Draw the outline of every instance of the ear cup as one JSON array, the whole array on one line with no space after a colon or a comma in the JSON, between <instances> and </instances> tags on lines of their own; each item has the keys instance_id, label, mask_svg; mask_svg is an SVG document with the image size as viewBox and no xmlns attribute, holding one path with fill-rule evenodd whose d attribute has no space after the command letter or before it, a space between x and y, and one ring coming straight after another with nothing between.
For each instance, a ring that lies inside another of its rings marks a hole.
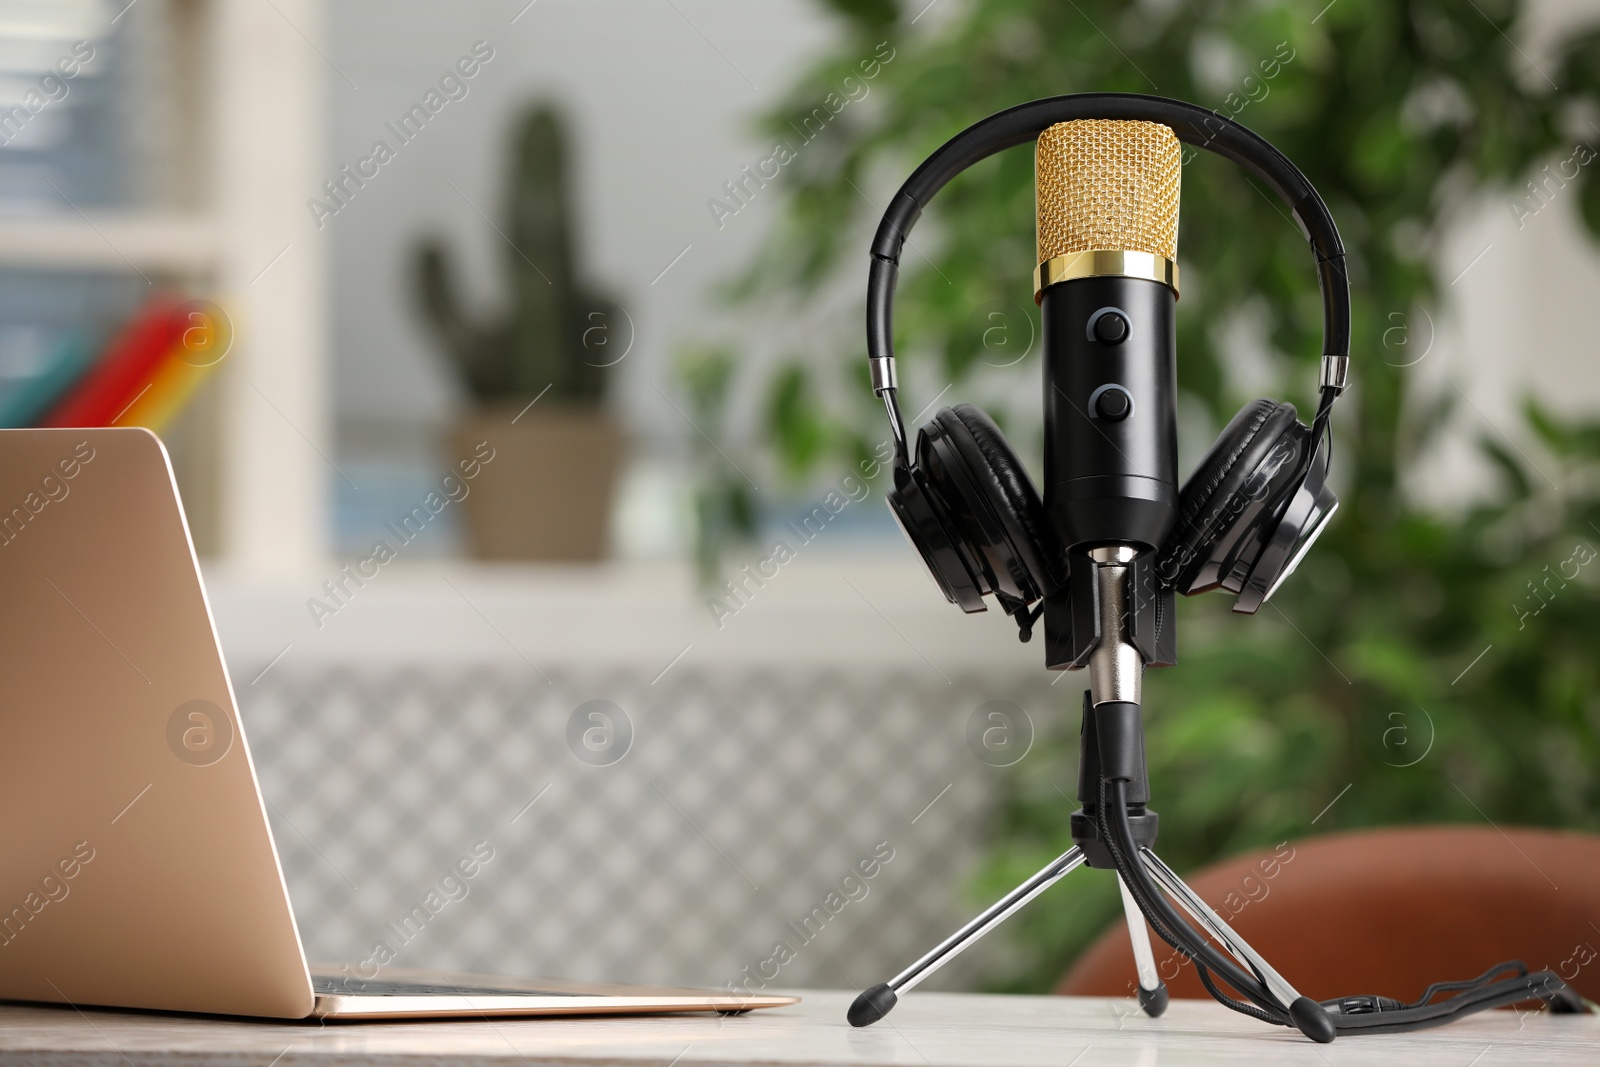
<instances>
[{"instance_id":1,"label":"ear cup","mask_svg":"<svg viewBox=\"0 0 1600 1067\"><path fill-rule=\"evenodd\" d=\"M1285 450L1285 440L1292 435L1298 448L1296 408L1264 398L1251 401L1234 416L1180 491L1179 514L1161 554L1160 575L1186 595L1219 585L1217 574L1201 574L1213 560L1213 549L1241 519L1260 512L1259 504L1270 495L1270 480L1261 484L1264 462Z\"/></svg>"},{"instance_id":2,"label":"ear cup","mask_svg":"<svg viewBox=\"0 0 1600 1067\"><path fill-rule=\"evenodd\" d=\"M926 467L952 499L947 501L972 547L984 558L994 578L995 590L1029 602L1058 591L1063 568L1039 496L1021 461L990 417L975 405L961 404L938 412L919 440Z\"/></svg>"},{"instance_id":3,"label":"ear cup","mask_svg":"<svg viewBox=\"0 0 1600 1067\"><path fill-rule=\"evenodd\" d=\"M975 573L952 525L948 510L940 501L940 495L922 470L896 465L894 483L887 493L889 507L904 536L918 553L931 577L946 599L968 613L986 611L983 596L987 590L979 574Z\"/></svg>"}]
</instances>

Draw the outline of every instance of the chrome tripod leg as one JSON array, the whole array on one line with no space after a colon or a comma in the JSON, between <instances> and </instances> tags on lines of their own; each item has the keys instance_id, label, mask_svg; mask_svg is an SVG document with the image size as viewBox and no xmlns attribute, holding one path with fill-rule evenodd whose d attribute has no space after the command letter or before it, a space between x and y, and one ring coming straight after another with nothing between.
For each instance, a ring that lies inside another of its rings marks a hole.
<instances>
[{"instance_id":1,"label":"chrome tripod leg","mask_svg":"<svg viewBox=\"0 0 1600 1067\"><path fill-rule=\"evenodd\" d=\"M1141 848L1140 859L1155 881L1208 933L1247 969L1257 974L1286 1011L1301 999L1301 995L1234 931L1189 887L1148 848Z\"/></svg>"},{"instance_id":2,"label":"chrome tripod leg","mask_svg":"<svg viewBox=\"0 0 1600 1067\"><path fill-rule=\"evenodd\" d=\"M1168 1002L1168 992L1158 973L1144 917L1126 884L1117 876L1136 967L1139 1003L1146 1014L1152 1017L1160 1016L1166 1009Z\"/></svg>"},{"instance_id":3,"label":"chrome tripod leg","mask_svg":"<svg viewBox=\"0 0 1600 1067\"><path fill-rule=\"evenodd\" d=\"M914 987L1068 873L1085 862L1085 855L1079 847L1074 846L980 914L888 982L870 988L858 996L848 1012L848 1020L854 1026L866 1026L882 1018L896 1003L899 994Z\"/></svg>"}]
</instances>

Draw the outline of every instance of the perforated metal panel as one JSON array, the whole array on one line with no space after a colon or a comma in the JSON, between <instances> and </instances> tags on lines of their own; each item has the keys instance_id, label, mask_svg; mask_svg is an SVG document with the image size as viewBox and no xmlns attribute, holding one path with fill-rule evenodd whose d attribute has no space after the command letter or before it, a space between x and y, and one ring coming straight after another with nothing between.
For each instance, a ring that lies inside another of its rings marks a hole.
<instances>
[{"instance_id":1,"label":"perforated metal panel","mask_svg":"<svg viewBox=\"0 0 1600 1067\"><path fill-rule=\"evenodd\" d=\"M994 700L1041 701L1037 681L854 674L682 669L657 682L634 672L574 674L419 668L384 674L339 670L292 671L281 665L240 693L246 725L308 955L313 961L348 962L370 978L386 944L396 966L436 966L605 980L851 987L883 980L949 933L976 909L966 893L991 795L1007 770L981 762L966 742L974 710ZM963 957L935 979L946 988L971 987L988 946ZM475 850L493 853L469 878L445 876ZM614 763L620 736L631 726L632 742Z\"/></svg>"}]
</instances>

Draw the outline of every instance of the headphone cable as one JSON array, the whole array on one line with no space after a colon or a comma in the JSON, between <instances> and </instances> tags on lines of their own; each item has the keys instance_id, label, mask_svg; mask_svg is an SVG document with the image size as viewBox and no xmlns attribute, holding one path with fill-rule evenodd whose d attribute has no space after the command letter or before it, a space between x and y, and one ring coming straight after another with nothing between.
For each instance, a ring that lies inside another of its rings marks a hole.
<instances>
[{"instance_id":1,"label":"headphone cable","mask_svg":"<svg viewBox=\"0 0 1600 1067\"><path fill-rule=\"evenodd\" d=\"M1205 970L1212 971L1252 1003L1247 1004L1231 999L1217 990L1208 973L1202 979L1208 989L1225 1006L1262 1021L1291 1026L1284 1004L1280 1006L1259 976L1244 970L1202 938L1184 936L1176 931L1184 929L1194 932L1165 899L1136 858L1138 847L1133 837L1127 810L1125 779L1100 779L1098 818L1102 838L1111 853L1113 863L1146 919L1161 939Z\"/></svg>"},{"instance_id":2,"label":"headphone cable","mask_svg":"<svg viewBox=\"0 0 1600 1067\"><path fill-rule=\"evenodd\" d=\"M1260 974L1246 971L1212 945L1173 909L1136 856L1138 852L1127 807L1127 780L1100 779L1097 823L1117 870L1147 921L1160 938L1196 965L1197 975L1209 994L1224 1006L1253 1018L1278 1025L1297 1026L1296 1019L1272 996ZM1516 960L1500 963L1471 980L1433 982L1417 1000L1407 1003L1381 996L1350 996L1319 1002L1336 1033L1390 1033L1430 1028L1476 1012L1538 999L1556 1013L1568 1014L1594 1010L1553 971L1529 972L1526 964ZM1230 998L1213 980L1212 971L1250 1002ZM1456 994L1435 1002L1440 993ZM1516 972L1508 977L1495 979L1508 971Z\"/></svg>"}]
</instances>

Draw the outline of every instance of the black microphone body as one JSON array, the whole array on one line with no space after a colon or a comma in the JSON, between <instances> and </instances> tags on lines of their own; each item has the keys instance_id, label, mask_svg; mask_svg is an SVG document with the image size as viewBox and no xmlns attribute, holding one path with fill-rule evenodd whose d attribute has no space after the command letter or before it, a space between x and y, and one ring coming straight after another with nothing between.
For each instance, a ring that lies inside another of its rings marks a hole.
<instances>
[{"instance_id":1,"label":"black microphone body","mask_svg":"<svg viewBox=\"0 0 1600 1067\"><path fill-rule=\"evenodd\" d=\"M1175 523L1179 496L1177 473L1175 291L1162 282L1126 276L1093 276L1055 283L1041 292L1044 393L1044 508L1061 544L1070 551L1110 544L1136 545L1150 551L1160 546Z\"/></svg>"}]
</instances>

